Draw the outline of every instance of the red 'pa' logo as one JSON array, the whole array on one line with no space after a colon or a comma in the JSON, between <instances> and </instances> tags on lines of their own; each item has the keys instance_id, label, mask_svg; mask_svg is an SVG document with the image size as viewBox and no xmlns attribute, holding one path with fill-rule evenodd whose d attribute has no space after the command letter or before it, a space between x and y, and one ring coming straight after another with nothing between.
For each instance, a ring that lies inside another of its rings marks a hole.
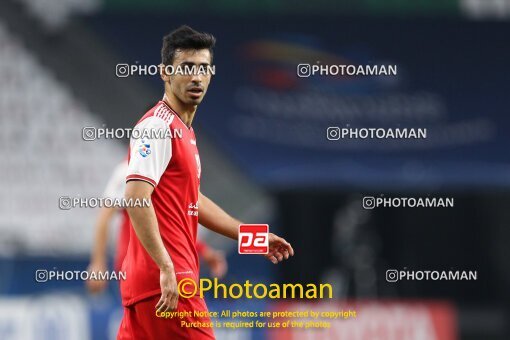
<instances>
[{"instance_id":1,"label":"red 'pa' logo","mask_svg":"<svg viewBox=\"0 0 510 340\"><path fill-rule=\"evenodd\" d=\"M238 249L239 254L267 254L269 251L269 245L268 240L269 226L266 224L242 224L239 226Z\"/></svg>"}]
</instances>

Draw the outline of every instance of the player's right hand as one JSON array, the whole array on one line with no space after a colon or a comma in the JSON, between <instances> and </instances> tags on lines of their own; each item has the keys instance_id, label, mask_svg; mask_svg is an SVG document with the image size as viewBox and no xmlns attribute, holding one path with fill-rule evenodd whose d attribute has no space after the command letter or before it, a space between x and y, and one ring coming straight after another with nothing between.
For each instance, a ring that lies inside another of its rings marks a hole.
<instances>
[{"instance_id":1,"label":"player's right hand","mask_svg":"<svg viewBox=\"0 0 510 340\"><path fill-rule=\"evenodd\" d=\"M160 313L177 309L178 299L179 296L177 282L174 269L162 269L160 272L160 283L162 295L156 306L157 311Z\"/></svg>"}]
</instances>

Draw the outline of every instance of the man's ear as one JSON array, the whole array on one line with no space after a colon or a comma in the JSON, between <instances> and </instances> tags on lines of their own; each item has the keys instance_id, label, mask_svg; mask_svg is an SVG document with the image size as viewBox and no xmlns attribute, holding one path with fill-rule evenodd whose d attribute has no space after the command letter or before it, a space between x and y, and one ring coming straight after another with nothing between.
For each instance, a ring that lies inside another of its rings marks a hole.
<instances>
[{"instance_id":1,"label":"man's ear","mask_svg":"<svg viewBox=\"0 0 510 340\"><path fill-rule=\"evenodd\" d=\"M166 68L164 64L160 64L159 66L160 70L160 75L161 79L165 82L168 82L170 79L170 75L166 73Z\"/></svg>"}]
</instances>

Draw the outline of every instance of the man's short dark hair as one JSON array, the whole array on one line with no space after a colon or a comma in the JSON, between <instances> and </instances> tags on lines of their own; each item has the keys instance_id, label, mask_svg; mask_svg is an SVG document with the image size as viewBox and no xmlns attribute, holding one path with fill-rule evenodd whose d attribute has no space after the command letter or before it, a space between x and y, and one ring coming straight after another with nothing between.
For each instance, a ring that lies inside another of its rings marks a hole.
<instances>
[{"instance_id":1,"label":"man's short dark hair","mask_svg":"<svg viewBox=\"0 0 510 340\"><path fill-rule=\"evenodd\" d=\"M213 50L216 40L214 36L208 33L200 32L196 31L189 26L183 25L167 35L163 37L163 44L161 52L162 62L165 65L172 65L174 60L176 50L193 50L208 49L210 52L212 62Z\"/></svg>"}]
</instances>

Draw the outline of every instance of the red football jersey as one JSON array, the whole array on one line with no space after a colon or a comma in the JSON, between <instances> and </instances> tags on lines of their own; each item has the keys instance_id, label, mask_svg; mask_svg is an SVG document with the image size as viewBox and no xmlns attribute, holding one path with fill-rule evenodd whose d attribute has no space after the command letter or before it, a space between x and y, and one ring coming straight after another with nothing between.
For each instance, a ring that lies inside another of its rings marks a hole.
<instances>
[{"instance_id":1,"label":"red football jersey","mask_svg":"<svg viewBox=\"0 0 510 340\"><path fill-rule=\"evenodd\" d=\"M200 182L201 166L193 128L188 128L176 113L164 101L159 101L156 106L149 110L136 125L135 129L140 130L140 135L133 132L133 136L142 135L139 139L132 138L130 142L129 162L126 180L144 180L155 187L151 199L157 218L159 230L164 244L174 264L177 282L184 278L193 278L198 284L199 274L199 263L196 246L198 219L198 198ZM121 292L123 305L128 306L153 295L161 294L160 285L160 270L140 242L131 225L129 245L122 269L126 272L126 280L121 282ZM162 131L166 132L166 138L161 138ZM160 132L159 138L151 138Z\"/></svg>"}]
</instances>

